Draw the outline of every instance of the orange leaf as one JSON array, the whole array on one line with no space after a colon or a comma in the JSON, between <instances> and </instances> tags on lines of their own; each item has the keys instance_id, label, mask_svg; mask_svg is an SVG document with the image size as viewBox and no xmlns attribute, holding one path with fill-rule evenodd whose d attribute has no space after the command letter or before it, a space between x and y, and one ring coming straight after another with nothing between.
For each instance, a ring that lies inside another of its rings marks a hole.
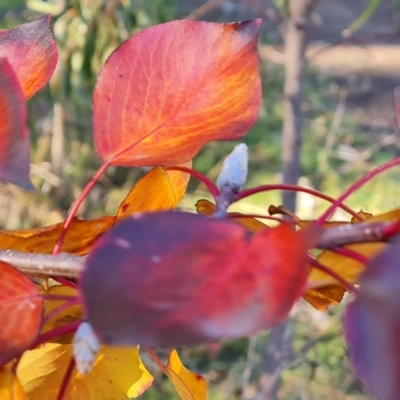
<instances>
[{"instance_id":1,"label":"orange leaf","mask_svg":"<svg viewBox=\"0 0 400 400\"><path fill-rule=\"evenodd\" d=\"M183 365L175 349L171 352L167 366L164 366L155 353L148 349L149 353L160 368L168 377L182 400L207 400L207 382L204 377L189 370Z\"/></svg>"},{"instance_id":2,"label":"orange leaf","mask_svg":"<svg viewBox=\"0 0 400 400\"><path fill-rule=\"evenodd\" d=\"M26 276L6 263L0 262L0 366L21 354L25 350L30 347L38 336L42 320L43 300L32 281Z\"/></svg>"},{"instance_id":3,"label":"orange leaf","mask_svg":"<svg viewBox=\"0 0 400 400\"><path fill-rule=\"evenodd\" d=\"M0 369L0 400L26 400L26 398L17 377L16 377L14 372L11 368L5 367L2 369Z\"/></svg>"},{"instance_id":4,"label":"orange leaf","mask_svg":"<svg viewBox=\"0 0 400 400\"><path fill-rule=\"evenodd\" d=\"M231 214L233 213L228 213L228 217L229 217L239 224L247 228L252 232L256 232L261 229L268 227L268 226L261 222L253 218L246 217L244 214L242 218L239 213ZM213 215L215 209L215 205L211 202L205 199L202 199L197 202L195 206L198 213L210 216Z\"/></svg>"},{"instance_id":5,"label":"orange leaf","mask_svg":"<svg viewBox=\"0 0 400 400\"><path fill-rule=\"evenodd\" d=\"M50 15L46 15L32 22L23 24L13 29L0 32L0 57L6 57L16 74L26 99L31 97L39 90L46 85L52 75L57 63L58 55L55 41L50 28Z\"/></svg>"},{"instance_id":6,"label":"orange leaf","mask_svg":"<svg viewBox=\"0 0 400 400\"><path fill-rule=\"evenodd\" d=\"M128 216L138 212L149 212L170 210L176 207L184 195L188 180L187 178L188 174L177 171L168 171L159 167L153 169L137 182L135 186L121 204L117 213L117 220Z\"/></svg>"},{"instance_id":7,"label":"orange leaf","mask_svg":"<svg viewBox=\"0 0 400 400\"><path fill-rule=\"evenodd\" d=\"M346 290L343 286L337 285L326 285L328 286L319 287L315 290L311 289L307 290L303 295L303 299L310 303L313 307L320 311L326 311L327 308L332 305L338 305L341 301Z\"/></svg>"},{"instance_id":8,"label":"orange leaf","mask_svg":"<svg viewBox=\"0 0 400 400\"><path fill-rule=\"evenodd\" d=\"M136 166L179 164L193 158L205 143L214 140L234 140L244 136L257 119L261 98L261 89L258 67L257 40L261 19L239 23L223 24L183 20L171 22L151 27L134 35L111 54L100 74L93 94L94 128L94 139L97 152L104 161L115 165Z\"/></svg>"},{"instance_id":9,"label":"orange leaf","mask_svg":"<svg viewBox=\"0 0 400 400\"><path fill-rule=\"evenodd\" d=\"M1 180L13 183L30 190L34 189L29 179L30 150L29 140L26 123L27 115L25 101L19 84L17 78L8 61L4 58L0 58L0 159L0 178ZM0 50L1 48L1 39L0 41Z\"/></svg>"},{"instance_id":10,"label":"orange leaf","mask_svg":"<svg viewBox=\"0 0 400 400\"><path fill-rule=\"evenodd\" d=\"M0 231L0 248L4 249L21 251L39 253L51 254L58 238L64 225L64 221L54 225L37 229L13 231ZM108 216L94 220L88 221L77 219L73 221L67 234L63 248L63 251L74 254L80 255L87 254L100 235L113 226L116 218Z\"/></svg>"}]
</instances>

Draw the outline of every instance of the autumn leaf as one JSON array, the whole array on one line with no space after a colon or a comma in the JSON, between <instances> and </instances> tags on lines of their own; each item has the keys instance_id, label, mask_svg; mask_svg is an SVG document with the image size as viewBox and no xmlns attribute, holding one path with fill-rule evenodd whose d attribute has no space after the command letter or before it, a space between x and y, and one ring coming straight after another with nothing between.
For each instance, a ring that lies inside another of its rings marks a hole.
<instances>
[{"instance_id":1,"label":"autumn leaf","mask_svg":"<svg viewBox=\"0 0 400 400\"><path fill-rule=\"evenodd\" d=\"M232 219L236 222L247 228L252 232L256 232L261 229L268 226L254 218L247 217L243 213L243 217L240 213L228 213L228 217ZM215 206L213 203L205 199L202 199L197 202L195 206L198 213L210 216L214 215Z\"/></svg>"},{"instance_id":2,"label":"autumn leaf","mask_svg":"<svg viewBox=\"0 0 400 400\"><path fill-rule=\"evenodd\" d=\"M224 337L235 338L248 335L276 324L285 318L303 290L308 271L306 264L307 254L313 235L309 232L296 232L285 224L273 229L263 229L253 235L245 228L229 221L212 219L201 215L179 212L164 212L137 215L124 220L103 236L97 243L87 259L79 284L87 319L103 343L115 345L174 346L216 341Z\"/></svg>"},{"instance_id":3,"label":"autumn leaf","mask_svg":"<svg viewBox=\"0 0 400 400\"><path fill-rule=\"evenodd\" d=\"M169 171L162 168L154 168L141 178L120 205L117 214L117 220L131 215L137 212L149 212L170 210L176 207L185 194L188 181L188 174L178 171Z\"/></svg>"},{"instance_id":4,"label":"autumn leaf","mask_svg":"<svg viewBox=\"0 0 400 400\"><path fill-rule=\"evenodd\" d=\"M184 195L188 180L188 174L178 171L167 171L162 168L155 168L142 177L128 194L120 205L116 216L107 216L92 220L74 219L67 233L63 246L63 252L79 255L86 255L101 235L113 226L120 219L131 215L136 212L147 212L171 209L175 208ZM52 254L55 245L64 226L64 221L50 226L40 228L19 230L0 230L0 248L3 249L37 253Z\"/></svg>"},{"instance_id":5,"label":"autumn leaf","mask_svg":"<svg viewBox=\"0 0 400 400\"><path fill-rule=\"evenodd\" d=\"M400 356L397 350L400 322L399 318L400 312L400 272L399 267L400 251L399 238L391 244L368 263L359 281L359 288L352 303L347 307L344 317L344 326L345 338L350 350L350 358L357 374L374 394L381 400L397 400L400 389Z\"/></svg>"},{"instance_id":6,"label":"autumn leaf","mask_svg":"<svg viewBox=\"0 0 400 400\"><path fill-rule=\"evenodd\" d=\"M25 395L13 369L6 366L0 369L0 400L27 400Z\"/></svg>"},{"instance_id":7,"label":"autumn leaf","mask_svg":"<svg viewBox=\"0 0 400 400\"><path fill-rule=\"evenodd\" d=\"M6 59L0 57L0 163L0 180L16 184L28 190L35 190L29 179L30 151L29 137L27 130L27 112L24 98L16 76L9 63Z\"/></svg>"},{"instance_id":8,"label":"autumn leaf","mask_svg":"<svg viewBox=\"0 0 400 400\"><path fill-rule=\"evenodd\" d=\"M189 370L183 365L176 350L173 350L170 355L167 366L164 366L155 353L148 349L148 351L156 363L169 379L182 400L207 400L207 382L204 377Z\"/></svg>"},{"instance_id":9,"label":"autumn leaf","mask_svg":"<svg viewBox=\"0 0 400 400\"><path fill-rule=\"evenodd\" d=\"M325 311L329 305L336 305L340 303L346 290L342 285L337 283L336 280L329 275L315 268L312 268L307 284L308 291L304 295L305 300L321 311ZM365 264L358 261L352 258L338 253L331 250L324 250L317 258L318 262L336 273L350 283L357 283L360 275L365 270ZM372 258L388 247L387 243L381 242L376 242L372 243L361 243L344 246L342 247L363 255L365 257ZM372 222L394 222L400 218L400 209L396 209L385 213L374 216L371 214L362 211L358 213L365 221ZM346 222L328 222L325 227L333 226L346 224ZM310 225L313 221L298 221L300 226L305 227ZM351 223L358 223L363 221L352 218Z\"/></svg>"},{"instance_id":10,"label":"autumn leaf","mask_svg":"<svg viewBox=\"0 0 400 400\"><path fill-rule=\"evenodd\" d=\"M104 346L100 349L100 353L90 373L84 376L74 370L64 398L62 400L127 400L131 397L137 397L152 385L153 378L141 362L137 347L113 348ZM54 400L57 396L68 365L72 356L72 344L65 344L48 343L39 348L25 352L19 364L17 374L23 389L30 400Z\"/></svg>"},{"instance_id":11,"label":"autumn leaf","mask_svg":"<svg viewBox=\"0 0 400 400\"><path fill-rule=\"evenodd\" d=\"M83 316L83 312L81 304L78 301L74 302L70 302L67 300L61 300L47 296L44 303L44 323L41 330L41 334L51 331L56 328L81 320ZM62 285L55 285L45 289L39 286L39 293L47 295L54 295L58 296L62 295L67 296L71 296L71 299L77 299L78 293L76 289ZM48 341L52 343L67 344L71 344L72 340L73 334L65 334L67 335L57 336ZM64 303L64 307L56 313L54 312ZM50 318L49 314L52 315Z\"/></svg>"},{"instance_id":12,"label":"autumn leaf","mask_svg":"<svg viewBox=\"0 0 400 400\"><path fill-rule=\"evenodd\" d=\"M32 97L37 91L47 84L52 75L57 63L58 57L57 47L50 28L50 15L46 15L32 22L23 24L13 29L0 31L0 57L6 57L17 77L25 99Z\"/></svg>"},{"instance_id":13,"label":"autumn leaf","mask_svg":"<svg viewBox=\"0 0 400 400\"><path fill-rule=\"evenodd\" d=\"M54 247L63 228L64 222L41 228L30 229L14 231L0 231L0 248L10 250L39 253L52 254ZM115 217L103 217L98 219L89 221L77 219L74 219L67 233L66 239L63 247L63 251L74 254L80 255L87 254L100 235L113 226L115 222Z\"/></svg>"},{"instance_id":14,"label":"autumn leaf","mask_svg":"<svg viewBox=\"0 0 400 400\"><path fill-rule=\"evenodd\" d=\"M111 348L103 346L92 370L88 375L82 375L74 370L66 396L63 400L101 400L118 399L125 400L132 397L136 397L143 393L152 384L153 378L143 364L140 358L138 348ZM18 376L24 390L30 400L54 400L63 380L66 368L72 358L72 334L56 337L39 348L25 352L18 366ZM45 300L45 323L42 329L41 334L76 321L82 318L83 312L80 303L74 303L54 314L54 310L67 301L52 298L48 295ZM40 290L42 294L51 295L63 295L75 297L79 294L75 289L60 285L55 285L46 290L42 287Z\"/></svg>"},{"instance_id":15,"label":"autumn leaf","mask_svg":"<svg viewBox=\"0 0 400 400\"><path fill-rule=\"evenodd\" d=\"M98 78L93 97L93 109L94 141L97 152L104 161L111 164L129 166L168 165L181 163L193 158L204 144L213 140L234 140L244 136L257 119L261 98L261 88L258 67L257 41L261 19L239 23L223 24L186 20L174 21L148 28L136 34L113 52L106 62Z\"/></svg>"},{"instance_id":16,"label":"autumn leaf","mask_svg":"<svg viewBox=\"0 0 400 400\"><path fill-rule=\"evenodd\" d=\"M43 301L32 281L26 276L6 263L0 262L0 367L15 357L19 356L23 351L31 346L38 336L42 319Z\"/></svg>"}]
</instances>

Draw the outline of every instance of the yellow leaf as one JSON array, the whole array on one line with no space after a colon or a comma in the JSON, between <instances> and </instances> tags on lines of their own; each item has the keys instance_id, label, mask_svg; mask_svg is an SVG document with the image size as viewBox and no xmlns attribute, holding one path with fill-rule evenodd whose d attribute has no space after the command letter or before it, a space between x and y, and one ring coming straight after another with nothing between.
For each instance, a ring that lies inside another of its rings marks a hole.
<instances>
[{"instance_id":1,"label":"yellow leaf","mask_svg":"<svg viewBox=\"0 0 400 400\"><path fill-rule=\"evenodd\" d=\"M189 370L183 365L175 349L173 350L170 355L167 367L168 372L167 374L182 400L203 400L207 399L207 382L204 377Z\"/></svg>"},{"instance_id":2,"label":"yellow leaf","mask_svg":"<svg viewBox=\"0 0 400 400\"><path fill-rule=\"evenodd\" d=\"M6 367L2 368L4 369L0 369L0 400L26 400L26 397L19 382L17 377L15 375L13 370Z\"/></svg>"},{"instance_id":3,"label":"yellow leaf","mask_svg":"<svg viewBox=\"0 0 400 400\"><path fill-rule=\"evenodd\" d=\"M104 346L100 349L100 353L91 372L83 376L74 370L63 400L127 400L133 394L138 395L152 385L153 378L144 367L140 360L137 347L129 347L120 348ZM41 347L24 353L19 365L17 373L23 389L29 400L54 400L57 396L60 387L67 367L72 357L72 345L48 343Z\"/></svg>"},{"instance_id":4,"label":"yellow leaf","mask_svg":"<svg viewBox=\"0 0 400 400\"><path fill-rule=\"evenodd\" d=\"M52 330L60 326L69 324L82 319L83 315L82 305L78 304L73 304L59 312L58 312L49 319L47 315L61 305L66 303L66 300L57 300L45 298L44 307L44 326L42 327L41 334ZM61 295L78 296L78 290L62 285L56 285L50 287L47 291L42 288L38 290L41 291L39 292L54 295ZM72 342L73 334L65 334L67 335L58 336L49 341L53 343L68 344Z\"/></svg>"},{"instance_id":5,"label":"yellow leaf","mask_svg":"<svg viewBox=\"0 0 400 400\"><path fill-rule=\"evenodd\" d=\"M134 382L127 392L128 397L133 398L137 398L142 394L151 386L154 379L143 364L139 354L139 345L136 350L138 350L136 356L135 365L137 365L137 369L135 369L135 375L131 377Z\"/></svg>"},{"instance_id":6,"label":"yellow leaf","mask_svg":"<svg viewBox=\"0 0 400 400\"><path fill-rule=\"evenodd\" d=\"M151 349L147 348L146 350L164 373L168 377L178 394L181 400L207 400L207 381L201 376L190 371L185 367L183 365L175 349L171 352L167 366L165 366Z\"/></svg>"},{"instance_id":7,"label":"yellow leaf","mask_svg":"<svg viewBox=\"0 0 400 400\"><path fill-rule=\"evenodd\" d=\"M136 212L150 212L168 210L175 208L183 197L185 193L188 180L188 174L180 171L170 171L158 167L151 170L139 180L121 204L117 213L117 220L124 218Z\"/></svg>"}]
</instances>

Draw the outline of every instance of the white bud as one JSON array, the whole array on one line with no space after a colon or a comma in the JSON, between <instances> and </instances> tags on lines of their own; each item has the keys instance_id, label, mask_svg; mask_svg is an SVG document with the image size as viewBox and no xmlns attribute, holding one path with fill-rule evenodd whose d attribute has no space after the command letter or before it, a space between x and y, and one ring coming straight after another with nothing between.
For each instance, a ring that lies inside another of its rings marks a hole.
<instances>
[{"instance_id":1,"label":"white bud","mask_svg":"<svg viewBox=\"0 0 400 400\"><path fill-rule=\"evenodd\" d=\"M220 174L217 181L217 185L220 190L223 187L228 187L234 191L238 191L246 181L248 169L248 149L246 144L241 144L237 145L224 161Z\"/></svg>"},{"instance_id":2,"label":"white bud","mask_svg":"<svg viewBox=\"0 0 400 400\"><path fill-rule=\"evenodd\" d=\"M100 344L98 339L90 324L87 322L82 322L79 326L75 334L73 341L73 353L77 370L82 374L86 374L90 372L97 357L98 356Z\"/></svg>"}]
</instances>

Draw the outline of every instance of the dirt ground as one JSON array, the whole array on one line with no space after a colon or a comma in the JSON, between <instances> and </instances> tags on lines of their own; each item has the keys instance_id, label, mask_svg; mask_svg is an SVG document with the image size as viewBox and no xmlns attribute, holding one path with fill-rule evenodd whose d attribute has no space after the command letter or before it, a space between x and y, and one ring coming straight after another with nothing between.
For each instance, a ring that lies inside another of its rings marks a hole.
<instances>
[{"instance_id":1,"label":"dirt ground","mask_svg":"<svg viewBox=\"0 0 400 400\"><path fill-rule=\"evenodd\" d=\"M385 135L396 133L393 103L393 88L400 84L400 34L395 32L400 28L400 12L396 11L391 0L383 0L375 14L352 39L344 41L342 33L361 13L368 0L320 0L317 9L313 14L310 29L310 43L308 51L310 63L320 72L335 78L341 85L350 87L345 111L360 124L359 128ZM263 7L272 2L268 0L226 0L202 15L200 19L219 21L235 21L258 17L263 17ZM277 28L269 19L264 17L262 38L273 44L261 46L260 53L262 58L271 62L282 63L284 56L282 52L281 39ZM208 2L204 0L177 0L180 17L185 17Z\"/></svg>"}]
</instances>

